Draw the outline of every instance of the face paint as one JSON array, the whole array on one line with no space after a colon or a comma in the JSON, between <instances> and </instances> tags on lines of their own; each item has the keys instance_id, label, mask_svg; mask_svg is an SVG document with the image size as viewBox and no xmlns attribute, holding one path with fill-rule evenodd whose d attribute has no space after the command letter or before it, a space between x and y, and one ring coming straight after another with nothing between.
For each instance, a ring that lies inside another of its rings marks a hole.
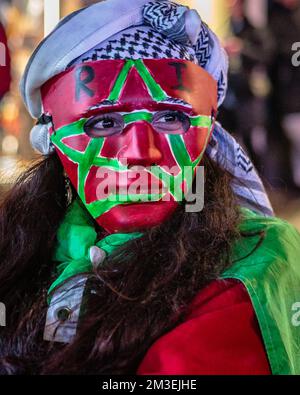
<instances>
[{"instance_id":1,"label":"face paint","mask_svg":"<svg viewBox=\"0 0 300 395\"><path fill-rule=\"evenodd\" d=\"M192 178L186 176L185 167L189 168L193 176L207 146L213 125L212 115L217 111L217 84L204 69L188 61L163 59L161 60L104 60L86 63L62 73L46 83L42 89L44 112L52 115L54 128L51 135L51 139L70 179L87 209L100 225L109 232L128 232L140 230L160 224L174 212L183 196L182 190L190 190ZM106 196L102 185L106 185Z\"/></svg>"}]
</instances>

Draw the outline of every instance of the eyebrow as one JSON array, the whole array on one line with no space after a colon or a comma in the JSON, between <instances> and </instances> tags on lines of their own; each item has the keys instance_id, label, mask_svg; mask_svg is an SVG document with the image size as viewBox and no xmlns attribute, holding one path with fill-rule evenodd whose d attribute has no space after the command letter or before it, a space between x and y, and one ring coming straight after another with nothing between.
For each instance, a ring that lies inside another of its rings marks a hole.
<instances>
[{"instance_id":1,"label":"eyebrow","mask_svg":"<svg viewBox=\"0 0 300 395\"><path fill-rule=\"evenodd\" d=\"M192 108L192 105L183 100L178 98L168 97L166 99L159 101L156 103L167 104L180 105L188 108ZM88 111L91 111L96 109L114 106L119 105L120 103L116 101L112 100L104 100L90 107L89 107Z\"/></svg>"},{"instance_id":2,"label":"eyebrow","mask_svg":"<svg viewBox=\"0 0 300 395\"><path fill-rule=\"evenodd\" d=\"M117 101L109 100L104 100L100 102L90 107L89 107L88 111L90 111L103 107L108 107L113 106L118 104Z\"/></svg>"},{"instance_id":3,"label":"eyebrow","mask_svg":"<svg viewBox=\"0 0 300 395\"><path fill-rule=\"evenodd\" d=\"M182 106L191 108L192 106L191 104L186 102L183 100L178 98L168 97L166 99L159 101L159 103L168 104L180 105Z\"/></svg>"}]
</instances>

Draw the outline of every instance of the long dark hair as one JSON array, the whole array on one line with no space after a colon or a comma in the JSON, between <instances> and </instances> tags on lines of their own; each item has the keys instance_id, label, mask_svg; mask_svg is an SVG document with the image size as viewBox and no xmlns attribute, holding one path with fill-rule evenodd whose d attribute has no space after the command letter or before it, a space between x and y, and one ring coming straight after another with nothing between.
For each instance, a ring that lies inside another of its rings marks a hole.
<instances>
[{"instance_id":1,"label":"long dark hair","mask_svg":"<svg viewBox=\"0 0 300 395\"><path fill-rule=\"evenodd\" d=\"M182 204L170 219L163 224L146 232L142 238L128 243L107 260L104 265L91 274L85 306L85 312L75 339L71 344L52 344L42 339L47 308L46 295L52 279L53 266L51 258L56 239L57 229L63 218L66 210L63 169L55 153L35 165L20 178L2 204L0 212L0 301L7 305L7 327L0 329L0 374L105 374L134 374L145 353L154 341L184 320L185 313L192 300L203 287L216 278L231 264L230 254L233 241L239 237L237 226L241 218L230 185L230 176L206 158L204 162L206 171L205 180L205 209L199 213L187 213Z\"/></svg>"}]
</instances>

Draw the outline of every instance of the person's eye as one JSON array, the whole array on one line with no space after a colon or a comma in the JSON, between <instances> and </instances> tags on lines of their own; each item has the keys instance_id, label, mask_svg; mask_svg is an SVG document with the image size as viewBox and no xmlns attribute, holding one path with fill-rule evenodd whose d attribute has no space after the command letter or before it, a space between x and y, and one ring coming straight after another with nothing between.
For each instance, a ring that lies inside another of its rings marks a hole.
<instances>
[{"instance_id":1,"label":"person's eye","mask_svg":"<svg viewBox=\"0 0 300 395\"><path fill-rule=\"evenodd\" d=\"M124 126L124 121L122 115L115 113L111 113L109 114L99 115L90 118L84 125L84 130L87 135L91 137L106 137L122 133Z\"/></svg>"},{"instance_id":2,"label":"person's eye","mask_svg":"<svg viewBox=\"0 0 300 395\"><path fill-rule=\"evenodd\" d=\"M184 134L189 130L190 126L190 120L188 116L184 113L179 111L161 111L163 112L158 112L154 115L153 119L152 124L154 128L158 133L175 134Z\"/></svg>"}]
</instances>

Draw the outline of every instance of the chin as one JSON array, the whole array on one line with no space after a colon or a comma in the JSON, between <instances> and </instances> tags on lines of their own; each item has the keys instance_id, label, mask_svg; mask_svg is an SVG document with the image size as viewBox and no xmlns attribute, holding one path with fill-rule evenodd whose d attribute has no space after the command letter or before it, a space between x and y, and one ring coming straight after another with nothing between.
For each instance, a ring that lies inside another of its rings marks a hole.
<instances>
[{"instance_id":1,"label":"chin","mask_svg":"<svg viewBox=\"0 0 300 395\"><path fill-rule=\"evenodd\" d=\"M174 201L165 201L141 203L129 204L122 205L115 207L100 217L96 219L97 223L109 233L127 233L143 231L161 224L172 216L179 204L173 200Z\"/></svg>"}]
</instances>

